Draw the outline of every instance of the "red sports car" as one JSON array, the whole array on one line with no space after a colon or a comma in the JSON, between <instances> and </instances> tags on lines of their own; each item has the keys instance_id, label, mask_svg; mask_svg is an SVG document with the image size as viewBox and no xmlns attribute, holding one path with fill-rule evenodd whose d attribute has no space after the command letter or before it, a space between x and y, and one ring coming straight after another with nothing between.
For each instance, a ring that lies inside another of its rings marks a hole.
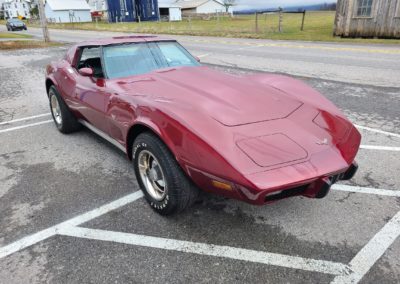
<instances>
[{"instance_id":1,"label":"red sports car","mask_svg":"<svg viewBox=\"0 0 400 284\"><path fill-rule=\"evenodd\" d=\"M165 215L180 211L191 205L196 199L200 189L255 204L261 205L292 196L324 198L335 181L351 179L357 170L357 165L354 160L360 145L361 136L354 126L335 106L319 93L301 82L285 76L263 74L238 77L214 70L202 65L180 45L176 41L152 36L125 36L84 42L71 47L62 60L48 65L46 83L50 106L56 127L63 133L77 131L84 125L124 151L133 163L138 182L148 202L155 211Z\"/></svg>"}]
</instances>

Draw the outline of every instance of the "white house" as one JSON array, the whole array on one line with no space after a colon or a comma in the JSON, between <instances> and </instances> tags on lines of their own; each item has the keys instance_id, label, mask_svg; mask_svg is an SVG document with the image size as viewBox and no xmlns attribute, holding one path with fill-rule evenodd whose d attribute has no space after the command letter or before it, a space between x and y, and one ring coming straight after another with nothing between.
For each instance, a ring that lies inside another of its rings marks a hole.
<instances>
[{"instance_id":1,"label":"white house","mask_svg":"<svg viewBox=\"0 0 400 284\"><path fill-rule=\"evenodd\" d=\"M79 22L91 22L92 20L90 10L91 12L91 8L85 0L47 0L45 5L45 9L46 17L49 21L62 23Z\"/></svg>"},{"instance_id":2,"label":"white house","mask_svg":"<svg viewBox=\"0 0 400 284\"><path fill-rule=\"evenodd\" d=\"M107 11L107 1L105 0L89 0L87 1L91 9L91 11Z\"/></svg>"},{"instance_id":3,"label":"white house","mask_svg":"<svg viewBox=\"0 0 400 284\"><path fill-rule=\"evenodd\" d=\"M4 13L4 17L7 18L16 18L20 17L25 18L30 18L30 11L31 5L30 1L26 0L6 0L3 5Z\"/></svg>"},{"instance_id":4,"label":"white house","mask_svg":"<svg viewBox=\"0 0 400 284\"><path fill-rule=\"evenodd\" d=\"M180 6L181 6L182 13L197 13L204 14L217 13L226 12L226 9L222 2L215 0L180 0L175 3Z\"/></svg>"},{"instance_id":5,"label":"white house","mask_svg":"<svg viewBox=\"0 0 400 284\"><path fill-rule=\"evenodd\" d=\"M160 20L175 21L181 21L182 19L181 7L179 5L168 3L170 2L163 2L159 1L158 4L160 19Z\"/></svg>"}]
</instances>

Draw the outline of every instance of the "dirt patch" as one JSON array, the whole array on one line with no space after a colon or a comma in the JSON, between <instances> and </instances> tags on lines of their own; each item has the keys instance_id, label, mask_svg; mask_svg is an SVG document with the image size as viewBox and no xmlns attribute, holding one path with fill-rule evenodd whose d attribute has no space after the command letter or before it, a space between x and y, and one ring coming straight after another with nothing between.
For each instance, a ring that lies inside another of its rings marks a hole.
<instances>
[{"instance_id":1,"label":"dirt patch","mask_svg":"<svg viewBox=\"0 0 400 284\"><path fill-rule=\"evenodd\" d=\"M64 45L62 43L54 42L47 43L39 41L27 40L22 40L14 41L10 40L12 41L1 41L0 44L0 50L7 50L24 49L39 48L43 48L55 46L60 46Z\"/></svg>"}]
</instances>

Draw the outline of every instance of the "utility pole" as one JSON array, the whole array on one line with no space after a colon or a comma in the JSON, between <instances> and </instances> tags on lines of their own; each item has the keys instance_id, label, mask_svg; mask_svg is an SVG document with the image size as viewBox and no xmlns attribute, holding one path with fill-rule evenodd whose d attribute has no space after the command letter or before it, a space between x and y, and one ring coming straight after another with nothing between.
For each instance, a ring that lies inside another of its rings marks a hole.
<instances>
[{"instance_id":1,"label":"utility pole","mask_svg":"<svg viewBox=\"0 0 400 284\"><path fill-rule=\"evenodd\" d=\"M258 19L258 13L256 10L255 15L255 32L258 33L259 32Z\"/></svg>"},{"instance_id":2,"label":"utility pole","mask_svg":"<svg viewBox=\"0 0 400 284\"><path fill-rule=\"evenodd\" d=\"M282 33L283 30L282 27L283 16L282 11L283 10L280 6L279 8L279 17L278 15L279 19L279 23L278 27L279 33Z\"/></svg>"},{"instance_id":3,"label":"utility pole","mask_svg":"<svg viewBox=\"0 0 400 284\"><path fill-rule=\"evenodd\" d=\"M39 13L40 21L43 33L43 37L45 42L50 42L50 38L48 29L47 24L47 22L44 7L43 0L39 0L38 3L39 7Z\"/></svg>"}]
</instances>

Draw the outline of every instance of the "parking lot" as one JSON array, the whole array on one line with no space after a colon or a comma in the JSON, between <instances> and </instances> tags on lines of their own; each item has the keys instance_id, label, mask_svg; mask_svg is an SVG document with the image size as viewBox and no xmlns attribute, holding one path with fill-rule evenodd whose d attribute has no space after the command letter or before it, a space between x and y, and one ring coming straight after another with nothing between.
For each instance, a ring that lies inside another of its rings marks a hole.
<instances>
[{"instance_id":1,"label":"parking lot","mask_svg":"<svg viewBox=\"0 0 400 284\"><path fill-rule=\"evenodd\" d=\"M61 135L51 121L44 83L44 65L64 55L66 47L0 52L0 283L95 283L99 282L170 283L305 283L400 283L400 88L356 84L317 78L297 77L317 89L335 103L359 128L363 136L362 147L357 158L361 169L351 182L337 184L325 199L317 200L298 197L284 200L271 205L257 207L207 194L190 210L179 215L166 218L155 214L143 199L135 179L132 165L119 150L86 129L71 135ZM237 74L253 73L249 68L213 66L226 72Z\"/></svg>"}]
</instances>

